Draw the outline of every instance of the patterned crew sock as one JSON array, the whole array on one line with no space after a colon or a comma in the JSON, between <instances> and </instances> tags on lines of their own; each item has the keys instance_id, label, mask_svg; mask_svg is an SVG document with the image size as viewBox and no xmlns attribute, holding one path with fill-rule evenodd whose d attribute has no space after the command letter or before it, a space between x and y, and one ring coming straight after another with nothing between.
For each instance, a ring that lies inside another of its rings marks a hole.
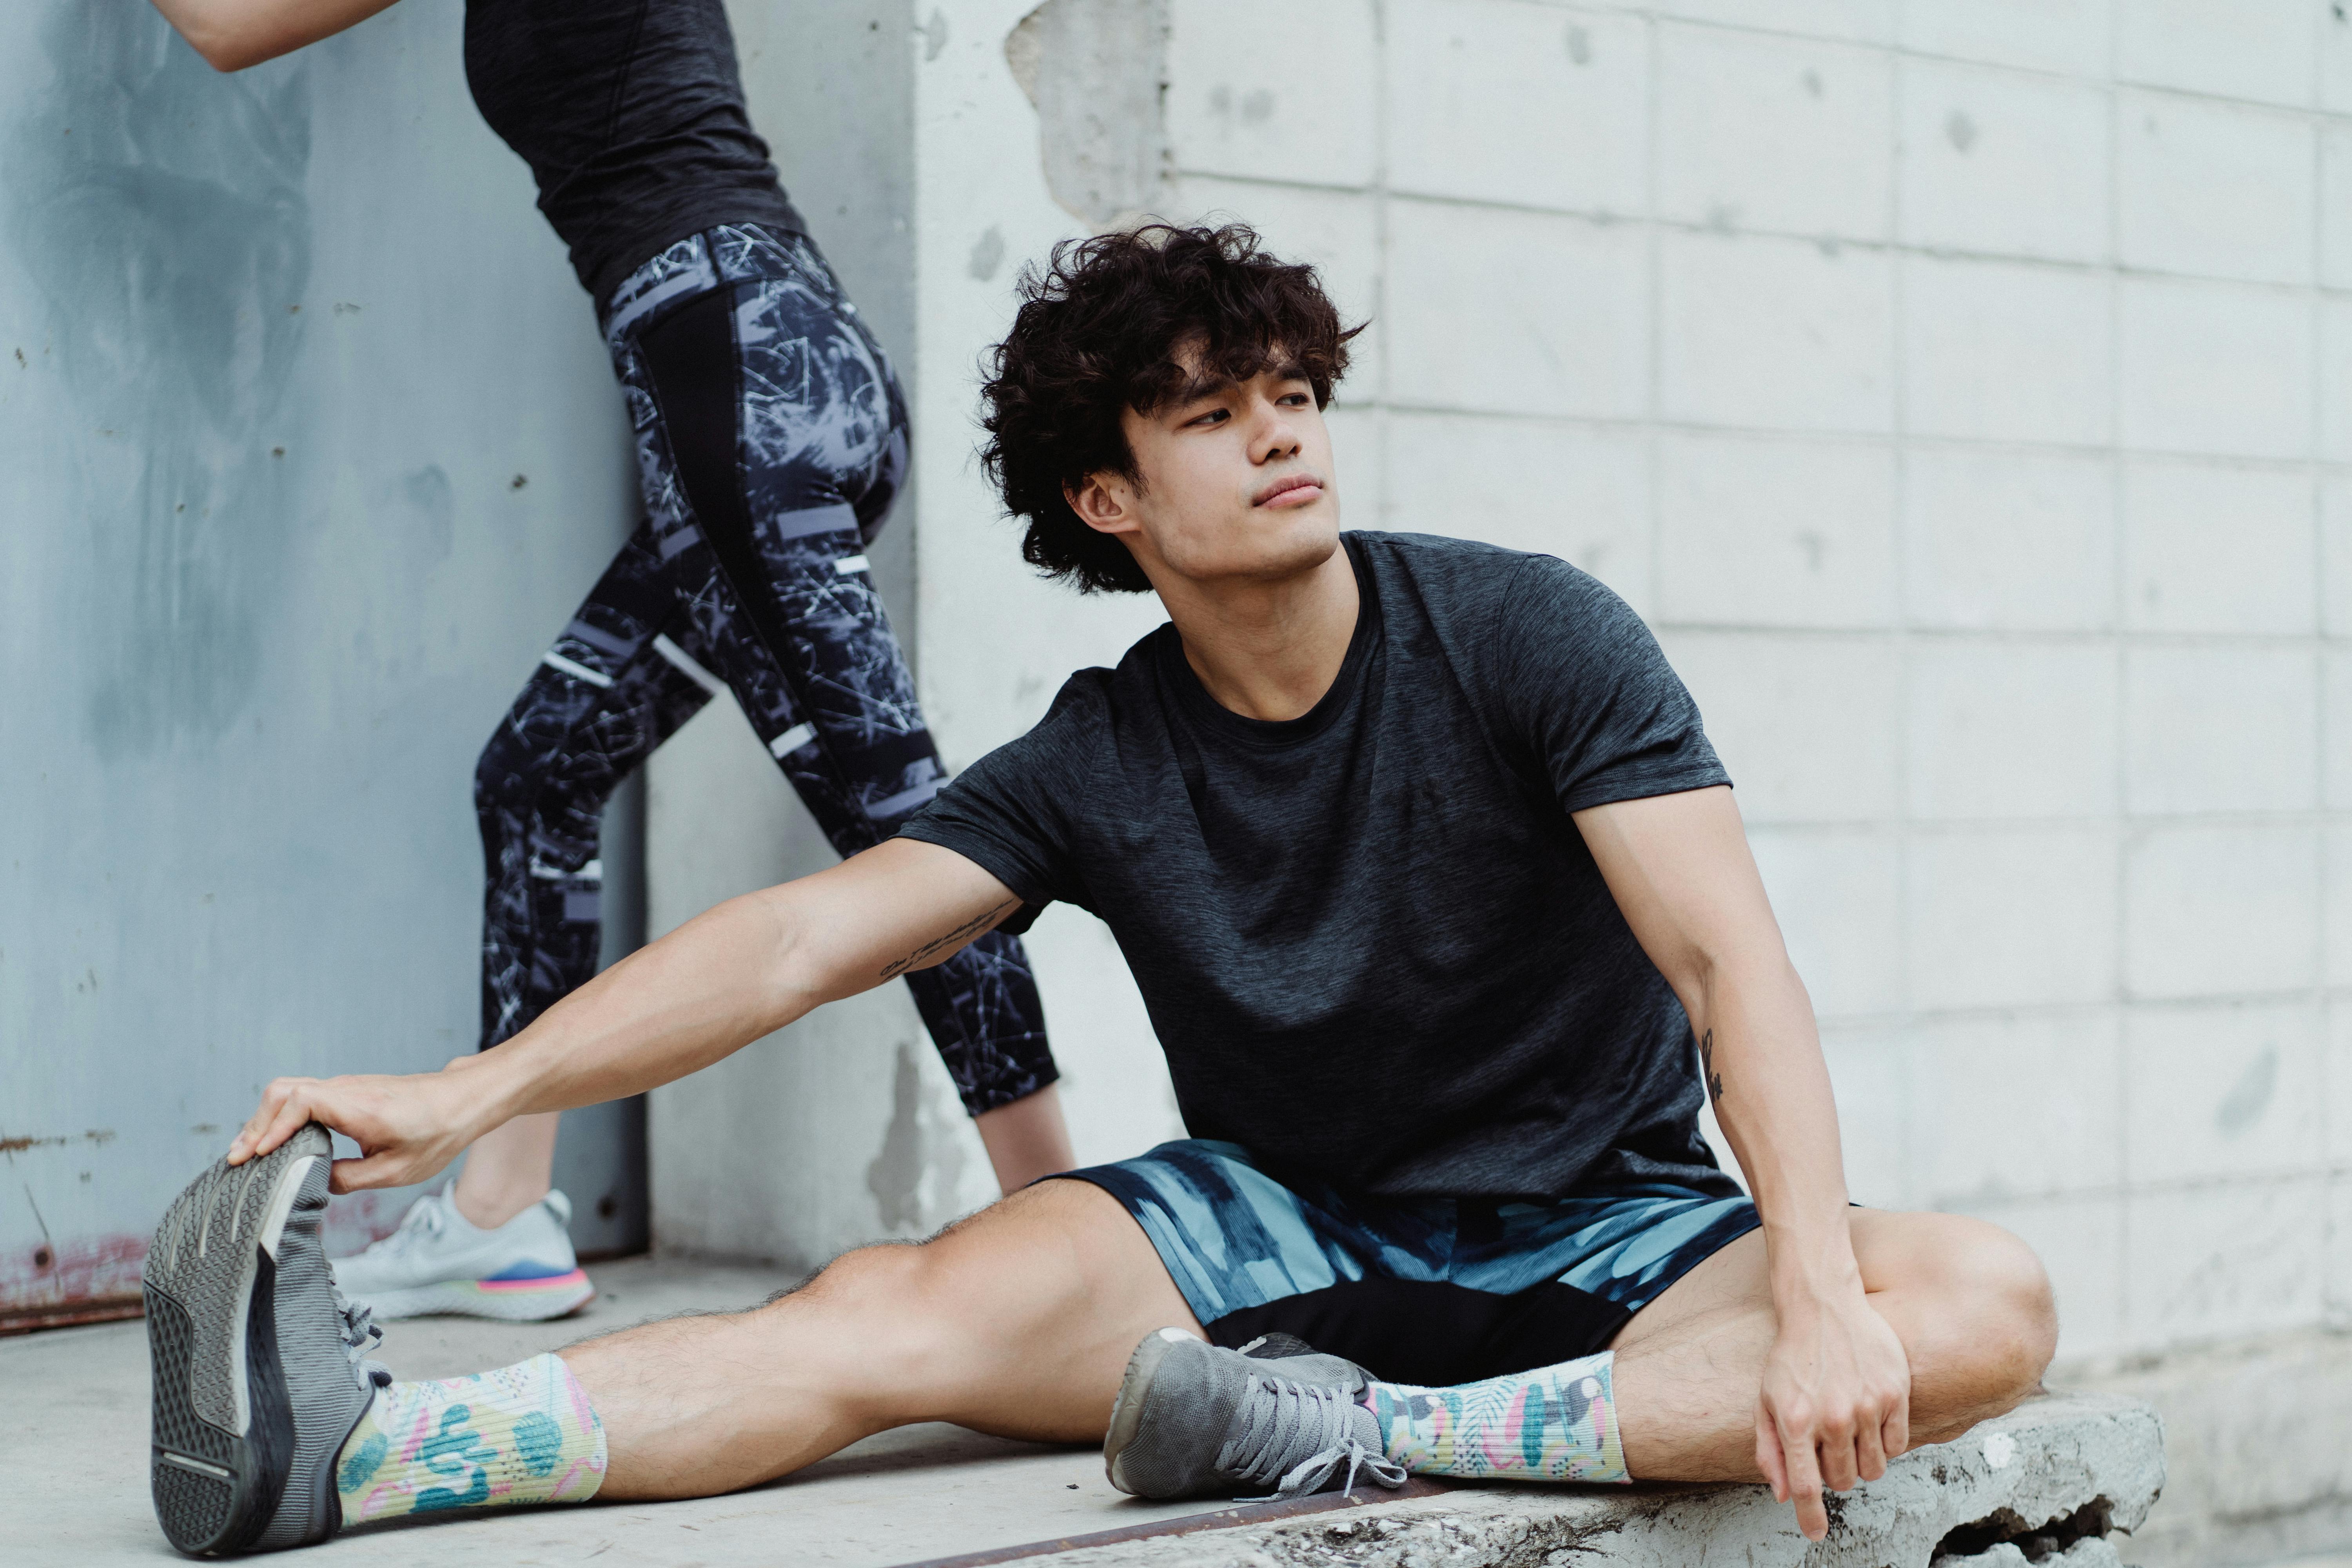
<instances>
[{"instance_id":1,"label":"patterned crew sock","mask_svg":"<svg viewBox=\"0 0 2352 1568\"><path fill-rule=\"evenodd\" d=\"M1376 1415L1387 1458L1414 1473L1529 1479L1623 1483L1629 1481L1612 1393L1612 1352L1606 1352L1542 1369L1448 1388L1431 1388L1372 1382L1362 1401Z\"/></svg>"},{"instance_id":2,"label":"patterned crew sock","mask_svg":"<svg viewBox=\"0 0 2352 1568\"><path fill-rule=\"evenodd\" d=\"M587 1500L598 1491L606 1468L606 1437L583 1388L562 1358L549 1352L497 1371L448 1380L395 1383L381 1389L337 1458L336 1477L346 1525L432 1510L500 1504Z\"/></svg>"}]
</instances>

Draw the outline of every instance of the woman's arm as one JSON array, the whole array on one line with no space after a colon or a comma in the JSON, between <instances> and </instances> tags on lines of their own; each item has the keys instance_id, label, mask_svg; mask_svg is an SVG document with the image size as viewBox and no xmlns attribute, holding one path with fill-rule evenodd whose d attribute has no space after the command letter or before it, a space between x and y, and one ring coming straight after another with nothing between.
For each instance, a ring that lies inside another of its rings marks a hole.
<instances>
[{"instance_id":1,"label":"woman's arm","mask_svg":"<svg viewBox=\"0 0 2352 1568\"><path fill-rule=\"evenodd\" d=\"M152 0L158 10L211 66L223 72L239 70L297 49L346 29L389 7L396 0Z\"/></svg>"},{"instance_id":2,"label":"woman's arm","mask_svg":"<svg viewBox=\"0 0 2352 1568\"><path fill-rule=\"evenodd\" d=\"M982 1113L973 1119L1002 1189L1007 1195L1040 1178L1073 1169L1076 1162L1055 1084L1049 1084L1024 1098Z\"/></svg>"}]
</instances>

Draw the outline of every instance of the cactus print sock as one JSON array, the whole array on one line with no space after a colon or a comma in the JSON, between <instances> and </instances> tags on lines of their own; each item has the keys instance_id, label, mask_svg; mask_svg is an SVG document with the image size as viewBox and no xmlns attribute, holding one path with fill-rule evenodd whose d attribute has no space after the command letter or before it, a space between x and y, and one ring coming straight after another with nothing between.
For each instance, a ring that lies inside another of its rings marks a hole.
<instances>
[{"instance_id":1,"label":"cactus print sock","mask_svg":"<svg viewBox=\"0 0 2352 1568\"><path fill-rule=\"evenodd\" d=\"M1507 1479L1621 1483L1629 1481L1612 1394L1612 1352L1606 1352L1534 1371L1444 1389L1372 1382L1362 1399L1378 1421L1387 1458L1416 1474Z\"/></svg>"},{"instance_id":2,"label":"cactus print sock","mask_svg":"<svg viewBox=\"0 0 2352 1568\"><path fill-rule=\"evenodd\" d=\"M425 1511L504 1504L586 1500L595 1495L604 1478L608 1452L604 1430L581 1385L562 1358L549 1352L503 1369L453 1379L391 1384L382 1388L337 1457L336 1478L345 1526Z\"/></svg>"}]
</instances>

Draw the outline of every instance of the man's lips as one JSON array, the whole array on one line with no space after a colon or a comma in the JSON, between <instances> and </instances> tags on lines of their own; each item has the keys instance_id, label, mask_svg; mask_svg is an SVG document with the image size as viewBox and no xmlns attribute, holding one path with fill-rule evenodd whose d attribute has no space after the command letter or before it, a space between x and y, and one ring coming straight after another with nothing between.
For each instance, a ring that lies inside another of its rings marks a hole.
<instances>
[{"instance_id":1,"label":"man's lips","mask_svg":"<svg viewBox=\"0 0 2352 1568\"><path fill-rule=\"evenodd\" d=\"M1275 503L1282 497L1292 497L1285 505L1304 505L1320 497L1324 482L1315 475L1298 474L1276 480L1260 490L1253 499L1253 506L1261 507ZM1315 493L1310 495L1299 493L1309 490Z\"/></svg>"}]
</instances>

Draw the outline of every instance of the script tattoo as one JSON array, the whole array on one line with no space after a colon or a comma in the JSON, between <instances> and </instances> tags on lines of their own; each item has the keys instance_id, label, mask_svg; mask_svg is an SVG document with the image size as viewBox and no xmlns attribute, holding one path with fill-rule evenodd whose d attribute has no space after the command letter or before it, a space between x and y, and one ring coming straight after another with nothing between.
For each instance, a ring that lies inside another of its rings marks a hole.
<instances>
[{"instance_id":1,"label":"script tattoo","mask_svg":"<svg viewBox=\"0 0 2352 1568\"><path fill-rule=\"evenodd\" d=\"M1699 1045L1703 1075L1712 1101L1718 1106L1723 1096L1723 1084L1721 1076L1714 1070L1712 1063L1712 1029L1705 1031Z\"/></svg>"},{"instance_id":2,"label":"script tattoo","mask_svg":"<svg viewBox=\"0 0 2352 1568\"><path fill-rule=\"evenodd\" d=\"M917 949L906 957L886 965L880 972L880 978L890 979L944 949L958 945L982 932L1020 901L1016 899L1007 900L978 916L943 936Z\"/></svg>"}]
</instances>

